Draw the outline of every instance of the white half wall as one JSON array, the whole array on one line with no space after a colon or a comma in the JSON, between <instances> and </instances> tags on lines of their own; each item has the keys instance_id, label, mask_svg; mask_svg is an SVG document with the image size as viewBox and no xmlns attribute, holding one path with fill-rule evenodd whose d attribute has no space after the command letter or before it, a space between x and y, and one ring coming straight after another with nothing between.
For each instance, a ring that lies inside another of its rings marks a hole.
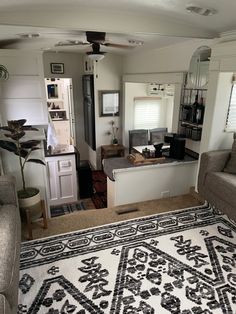
<instances>
[{"instance_id":1,"label":"white half wall","mask_svg":"<svg viewBox=\"0 0 236 314\"><path fill-rule=\"evenodd\" d=\"M139 166L131 168L121 169L113 169L113 175L116 181L112 181L107 177L108 207L111 207L125 204L161 198L164 197L180 195L189 193L190 187L194 185L196 176L197 166L197 161L191 162L179 162L166 164Z\"/></svg>"}]
</instances>

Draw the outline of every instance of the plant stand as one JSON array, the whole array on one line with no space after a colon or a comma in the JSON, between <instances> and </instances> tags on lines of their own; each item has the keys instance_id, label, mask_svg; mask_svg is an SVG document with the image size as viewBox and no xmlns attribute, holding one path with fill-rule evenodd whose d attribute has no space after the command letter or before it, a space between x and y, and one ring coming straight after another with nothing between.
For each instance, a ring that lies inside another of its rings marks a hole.
<instances>
[{"instance_id":1,"label":"plant stand","mask_svg":"<svg viewBox=\"0 0 236 314\"><path fill-rule=\"evenodd\" d=\"M40 202L35 205L31 207L23 208L21 208L21 212L22 216L26 218L27 227L29 240L33 240L32 223L35 221L39 219L42 219L43 221L43 228L46 229L47 229L48 226L47 221L45 206L45 202L46 201L42 200Z\"/></svg>"}]
</instances>

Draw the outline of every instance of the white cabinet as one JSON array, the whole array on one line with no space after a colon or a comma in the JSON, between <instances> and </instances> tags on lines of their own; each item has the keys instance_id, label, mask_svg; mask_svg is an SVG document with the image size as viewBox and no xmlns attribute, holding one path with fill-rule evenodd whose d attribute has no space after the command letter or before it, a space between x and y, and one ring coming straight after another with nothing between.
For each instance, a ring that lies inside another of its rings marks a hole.
<instances>
[{"instance_id":1,"label":"white cabinet","mask_svg":"<svg viewBox=\"0 0 236 314\"><path fill-rule=\"evenodd\" d=\"M69 120L63 121L58 120L58 121L53 120L53 123L55 128L58 141L58 144L70 144L70 125Z\"/></svg>"},{"instance_id":2,"label":"white cabinet","mask_svg":"<svg viewBox=\"0 0 236 314\"><path fill-rule=\"evenodd\" d=\"M77 174L76 169L75 154L69 154L67 155L63 155L48 157L46 157L47 168L48 182L48 196L50 205L57 205L65 203L76 202L78 199Z\"/></svg>"}]
</instances>

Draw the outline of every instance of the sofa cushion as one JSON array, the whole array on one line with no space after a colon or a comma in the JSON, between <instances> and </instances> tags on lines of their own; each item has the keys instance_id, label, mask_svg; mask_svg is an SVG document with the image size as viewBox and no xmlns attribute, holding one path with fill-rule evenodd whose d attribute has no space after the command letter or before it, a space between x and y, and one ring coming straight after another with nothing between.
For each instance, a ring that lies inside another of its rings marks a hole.
<instances>
[{"instance_id":1,"label":"sofa cushion","mask_svg":"<svg viewBox=\"0 0 236 314\"><path fill-rule=\"evenodd\" d=\"M4 295L7 299L12 309L14 307L17 300L17 295L18 289L15 287L18 286L19 268L19 263L20 236L20 224L19 211L17 207L13 205L4 205L0 207L0 239L1 237L0 246L1 257L0 270L0 293Z\"/></svg>"},{"instance_id":2,"label":"sofa cushion","mask_svg":"<svg viewBox=\"0 0 236 314\"><path fill-rule=\"evenodd\" d=\"M225 169L224 167L224 172L235 174L236 174L236 139L235 138L234 141L232 147L232 152L231 150L230 158L227 163ZM234 138L236 137L234 135Z\"/></svg>"},{"instance_id":3,"label":"sofa cushion","mask_svg":"<svg viewBox=\"0 0 236 314\"><path fill-rule=\"evenodd\" d=\"M9 304L7 300L4 295L1 295L0 293L0 313L3 314L9 314L13 313L11 312Z\"/></svg>"},{"instance_id":4,"label":"sofa cushion","mask_svg":"<svg viewBox=\"0 0 236 314\"><path fill-rule=\"evenodd\" d=\"M217 197L223 199L230 204L236 208L236 176L233 174L222 172L209 172L207 174L205 183L208 190L217 195Z\"/></svg>"}]
</instances>

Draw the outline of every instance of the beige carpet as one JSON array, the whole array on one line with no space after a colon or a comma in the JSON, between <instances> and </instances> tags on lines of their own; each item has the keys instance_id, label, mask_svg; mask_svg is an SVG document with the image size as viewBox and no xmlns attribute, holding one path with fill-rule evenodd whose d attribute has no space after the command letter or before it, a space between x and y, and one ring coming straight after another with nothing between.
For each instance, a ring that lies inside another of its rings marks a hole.
<instances>
[{"instance_id":1,"label":"beige carpet","mask_svg":"<svg viewBox=\"0 0 236 314\"><path fill-rule=\"evenodd\" d=\"M48 229L43 229L40 222L34 223L33 226L33 239L41 238L68 232L87 228L124 220L165 212L189 207L196 206L202 203L199 199L190 194L184 195L173 197L144 202L119 206L113 208L95 209L80 211L65 215L49 219L48 222ZM123 209L125 208L137 208L138 211L117 215L116 209ZM27 230L25 225L23 223L22 230L22 239L23 241L27 240Z\"/></svg>"}]
</instances>

